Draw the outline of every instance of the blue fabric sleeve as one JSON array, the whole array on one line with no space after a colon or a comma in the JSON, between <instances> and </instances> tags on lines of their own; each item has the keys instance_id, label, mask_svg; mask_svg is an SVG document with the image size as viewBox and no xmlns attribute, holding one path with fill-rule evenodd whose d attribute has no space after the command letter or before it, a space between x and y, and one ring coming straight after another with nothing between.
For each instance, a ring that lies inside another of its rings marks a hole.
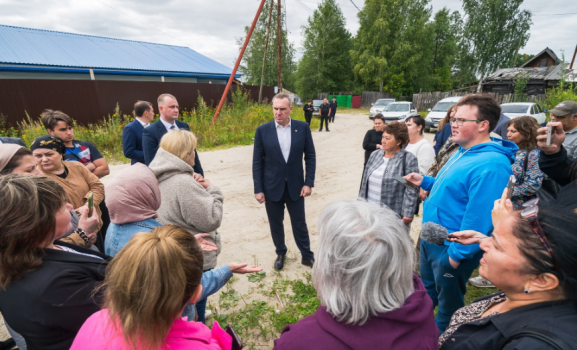
<instances>
[{"instance_id":1,"label":"blue fabric sleeve","mask_svg":"<svg viewBox=\"0 0 577 350\"><path fill-rule=\"evenodd\" d=\"M471 181L468 192L469 199L461 225L460 231L467 230L474 230L491 237L493 228L491 214L494 205L494 201L500 198L506 185L507 187L508 178L512 173L511 168L508 168L509 172L503 170L485 171ZM471 258L481 250L478 244L468 245L464 245L451 242L448 252L449 256L456 262Z\"/></svg>"},{"instance_id":2,"label":"blue fabric sleeve","mask_svg":"<svg viewBox=\"0 0 577 350\"><path fill-rule=\"evenodd\" d=\"M203 288L201 296L198 300L202 300L214 294L224 286L232 276L232 272L226 263L225 264L217 268L207 271L202 274L201 284Z\"/></svg>"},{"instance_id":3,"label":"blue fabric sleeve","mask_svg":"<svg viewBox=\"0 0 577 350\"><path fill-rule=\"evenodd\" d=\"M426 191L430 192L435 183L436 178L429 176L423 176L423 179L421 184L421 188Z\"/></svg>"}]
</instances>

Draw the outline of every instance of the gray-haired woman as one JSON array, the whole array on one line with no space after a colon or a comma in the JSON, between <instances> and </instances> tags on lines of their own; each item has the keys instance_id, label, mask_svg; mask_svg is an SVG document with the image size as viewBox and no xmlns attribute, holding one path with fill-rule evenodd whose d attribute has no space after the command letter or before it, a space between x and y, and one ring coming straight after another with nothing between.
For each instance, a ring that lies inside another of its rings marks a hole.
<instances>
[{"instance_id":1,"label":"gray-haired woman","mask_svg":"<svg viewBox=\"0 0 577 350\"><path fill-rule=\"evenodd\" d=\"M353 202L340 201L330 204L321 214L318 221L319 239L317 257L312 273L314 286L322 303L316 313L303 319L295 324L286 326L280 338L276 340L274 350L309 349L437 349L438 330L434 322L432 302L419 278L412 273L413 249L410 239L395 213L387 208L361 201Z\"/></svg>"}]
</instances>

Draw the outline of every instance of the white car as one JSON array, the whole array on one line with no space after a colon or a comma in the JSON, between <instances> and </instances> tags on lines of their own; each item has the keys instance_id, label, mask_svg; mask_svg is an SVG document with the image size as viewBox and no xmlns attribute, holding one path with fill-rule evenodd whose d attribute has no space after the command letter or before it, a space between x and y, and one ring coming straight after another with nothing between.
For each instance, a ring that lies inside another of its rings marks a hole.
<instances>
[{"instance_id":1,"label":"white car","mask_svg":"<svg viewBox=\"0 0 577 350\"><path fill-rule=\"evenodd\" d=\"M393 102L388 104L385 110L381 113L385 119L385 123L390 123L396 121L404 121L407 117L411 116L415 116L419 115L417 111L412 102Z\"/></svg>"},{"instance_id":2,"label":"white car","mask_svg":"<svg viewBox=\"0 0 577 350\"><path fill-rule=\"evenodd\" d=\"M429 109L429 112L425 119L425 127L424 131L429 133L431 129L437 129L440 121L445 117L448 110L451 106L456 104L463 96L459 96L457 97L450 97L443 99L435 104L435 106L431 109Z\"/></svg>"},{"instance_id":3,"label":"white car","mask_svg":"<svg viewBox=\"0 0 577 350\"><path fill-rule=\"evenodd\" d=\"M372 105L369 112L369 118L373 120L374 116L384 111L388 104L396 101L394 100L396 99L379 99L373 104Z\"/></svg>"},{"instance_id":4,"label":"white car","mask_svg":"<svg viewBox=\"0 0 577 350\"><path fill-rule=\"evenodd\" d=\"M539 124L546 122L546 115L536 103L520 103L506 103L501 105L502 113L508 117L514 119L523 116L530 116L536 119Z\"/></svg>"}]
</instances>

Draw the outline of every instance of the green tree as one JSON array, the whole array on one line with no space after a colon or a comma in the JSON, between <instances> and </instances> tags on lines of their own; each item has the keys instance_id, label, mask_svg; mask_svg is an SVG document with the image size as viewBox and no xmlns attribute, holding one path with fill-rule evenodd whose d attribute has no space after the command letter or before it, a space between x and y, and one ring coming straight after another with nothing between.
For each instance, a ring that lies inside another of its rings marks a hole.
<instances>
[{"instance_id":1,"label":"green tree","mask_svg":"<svg viewBox=\"0 0 577 350\"><path fill-rule=\"evenodd\" d=\"M515 61L514 59L513 66L515 67L519 67L534 57L536 55L530 54L517 54L517 57Z\"/></svg>"},{"instance_id":2,"label":"green tree","mask_svg":"<svg viewBox=\"0 0 577 350\"><path fill-rule=\"evenodd\" d=\"M359 13L360 27L354 42L354 47L351 51L351 55L356 82L366 89L390 92L397 96L407 95L420 88L426 91L430 88L431 82L433 44L434 40L432 27L429 21L432 11L428 0L366 0L363 10Z\"/></svg>"},{"instance_id":3,"label":"green tree","mask_svg":"<svg viewBox=\"0 0 577 350\"><path fill-rule=\"evenodd\" d=\"M276 5L276 1L270 0L265 4L239 67L239 71L244 75L245 83L251 85L260 85L264 53L265 49L267 28L269 20L269 14L270 6L275 6L273 7L264 78L264 85L269 86L278 86L278 69L277 42L278 34L277 27L278 19ZM282 83L282 87L293 91L295 78L294 74L297 67L294 60L295 52L294 46L288 40L285 28L285 17L282 13L281 18L281 61ZM241 49L249 29L247 25L244 37L236 38L240 50Z\"/></svg>"},{"instance_id":4,"label":"green tree","mask_svg":"<svg viewBox=\"0 0 577 350\"><path fill-rule=\"evenodd\" d=\"M452 13L445 7L435 14L433 23L434 39L433 72L433 78L434 90L439 91L447 91L452 89L453 83L452 71L456 63L459 50L458 44L461 39L462 27L463 23L459 12L455 11Z\"/></svg>"},{"instance_id":5,"label":"green tree","mask_svg":"<svg viewBox=\"0 0 577 350\"><path fill-rule=\"evenodd\" d=\"M470 71L477 76L480 76L480 81L497 69L504 67L511 67L518 50L525 46L529 38L529 30L532 23L530 11L519 9L524 0L463 0L463 8L465 15L462 45L463 49L463 61L470 66Z\"/></svg>"},{"instance_id":6,"label":"green tree","mask_svg":"<svg viewBox=\"0 0 577 350\"><path fill-rule=\"evenodd\" d=\"M308 19L307 25L303 26L303 57L299 63L296 78L296 90L303 99L313 98L318 92L327 91L347 91L351 89L353 75L349 52L352 48L351 34L345 29L345 20L341 10L335 0L323 0Z\"/></svg>"}]
</instances>

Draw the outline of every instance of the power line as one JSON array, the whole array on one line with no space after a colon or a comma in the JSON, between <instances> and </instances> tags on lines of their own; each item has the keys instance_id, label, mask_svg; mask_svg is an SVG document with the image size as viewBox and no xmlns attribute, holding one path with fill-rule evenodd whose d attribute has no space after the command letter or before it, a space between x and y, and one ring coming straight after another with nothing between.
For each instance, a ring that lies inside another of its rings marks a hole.
<instances>
[{"instance_id":1,"label":"power line","mask_svg":"<svg viewBox=\"0 0 577 350\"><path fill-rule=\"evenodd\" d=\"M314 13L314 11L312 10L301 1L303 0L295 0L302 7L307 10L311 13ZM310 1L308 2L312 2L314 1Z\"/></svg>"},{"instance_id":2,"label":"power line","mask_svg":"<svg viewBox=\"0 0 577 350\"><path fill-rule=\"evenodd\" d=\"M308 0L300 0L303 1L311 3L320 4L320 2ZM341 5L339 4L340 7L348 7L352 8L354 6Z\"/></svg>"},{"instance_id":3,"label":"power line","mask_svg":"<svg viewBox=\"0 0 577 350\"><path fill-rule=\"evenodd\" d=\"M350 2L354 5L355 9L356 7L358 11L361 12L361 11L357 5L352 1L354 0L350 0Z\"/></svg>"},{"instance_id":4,"label":"power line","mask_svg":"<svg viewBox=\"0 0 577 350\"><path fill-rule=\"evenodd\" d=\"M577 14L577 13L562 13L558 14L534 14L534 16L560 16L569 15L573 15Z\"/></svg>"}]
</instances>

